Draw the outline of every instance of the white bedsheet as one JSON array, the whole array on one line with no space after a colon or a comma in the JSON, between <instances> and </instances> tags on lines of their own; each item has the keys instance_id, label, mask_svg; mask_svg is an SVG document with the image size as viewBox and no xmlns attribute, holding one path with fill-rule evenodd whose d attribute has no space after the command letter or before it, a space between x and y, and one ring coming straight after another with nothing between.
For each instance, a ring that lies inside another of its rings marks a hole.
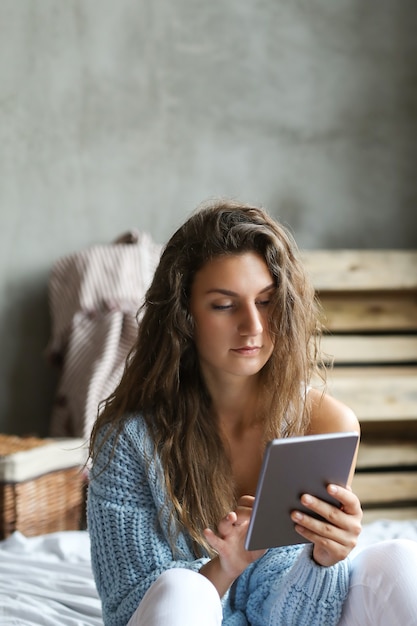
<instances>
[{"instance_id":1,"label":"white bedsheet","mask_svg":"<svg viewBox=\"0 0 417 626\"><path fill-rule=\"evenodd\" d=\"M0 626L103 626L100 603L93 580L90 563L90 546L87 531L65 531L28 539L18 532L0 543ZM377 541L400 537L417 540L417 520L412 521L380 521L365 525L356 551Z\"/></svg>"},{"instance_id":2,"label":"white bedsheet","mask_svg":"<svg viewBox=\"0 0 417 626\"><path fill-rule=\"evenodd\" d=\"M89 538L86 531L65 531L32 538L27 538L17 532L0 544L0 626L102 626L101 608L91 572Z\"/></svg>"}]
</instances>

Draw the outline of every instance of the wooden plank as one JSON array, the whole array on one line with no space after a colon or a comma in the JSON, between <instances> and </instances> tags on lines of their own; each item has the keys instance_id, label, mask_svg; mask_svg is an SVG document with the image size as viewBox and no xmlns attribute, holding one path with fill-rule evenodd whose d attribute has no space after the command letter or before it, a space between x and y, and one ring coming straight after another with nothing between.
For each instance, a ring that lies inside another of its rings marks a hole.
<instances>
[{"instance_id":1,"label":"wooden plank","mask_svg":"<svg viewBox=\"0 0 417 626\"><path fill-rule=\"evenodd\" d=\"M385 519L390 520L417 520L417 506L411 506L409 507L398 507L392 508L384 507L373 509L365 509L363 512L363 518L362 523L366 524Z\"/></svg>"},{"instance_id":2,"label":"wooden plank","mask_svg":"<svg viewBox=\"0 0 417 626\"><path fill-rule=\"evenodd\" d=\"M337 291L344 290L377 290L402 289L417 290L417 251L401 250L315 250L302 252L302 258L316 289Z\"/></svg>"},{"instance_id":3,"label":"wooden plank","mask_svg":"<svg viewBox=\"0 0 417 626\"><path fill-rule=\"evenodd\" d=\"M417 441L417 420L405 420L395 419L397 420L371 421L363 421L361 425L362 440L377 439L381 442L397 438L400 439L407 439Z\"/></svg>"},{"instance_id":4,"label":"wooden plank","mask_svg":"<svg viewBox=\"0 0 417 626\"><path fill-rule=\"evenodd\" d=\"M362 505L371 504L383 504L395 502L415 502L417 506L417 470L404 472L356 473L352 483L352 488L361 501Z\"/></svg>"},{"instance_id":5,"label":"wooden plank","mask_svg":"<svg viewBox=\"0 0 417 626\"><path fill-rule=\"evenodd\" d=\"M417 331L417 294L401 292L372 294L342 293L338 294L330 293L319 293L319 300L323 309L322 322L327 329L332 332L407 331Z\"/></svg>"},{"instance_id":6,"label":"wooden plank","mask_svg":"<svg viewBox=\"0 0 417 626\"><path fill-rule=\"evenodd\" d=\"M357 464L357 469L366 469L380 467L400 467L413 466L417 467L417 438L413 441L397 440L382 441L378 440L364 441L362 439L359 449Z\"/></svg>"},{"instance_id":7,"label":"wooden plank","mask_svg":"<svg viewBox=\"0 0 417 626\"><path fill-rule=\"evenodd\" d=\"M323 356L325 360L330 357L334 359L335 365L339 364L366 363L417 363L417 335L385 336L368 336L346 335L339 336L329 335L323 337L321 344Z\"/></svg>"},{"instance_id":8,"label":"wooden plank","mask_svg":"<svg viewBox=\"0 0 417 626\"><path fill-rule=\"evenodd\" d=\"M328 381L328 389L329 393L352 408L360 421L407 420L417 420L417 366L402 367L335 367L329 374Z\"/></svg>"}]
</instances>

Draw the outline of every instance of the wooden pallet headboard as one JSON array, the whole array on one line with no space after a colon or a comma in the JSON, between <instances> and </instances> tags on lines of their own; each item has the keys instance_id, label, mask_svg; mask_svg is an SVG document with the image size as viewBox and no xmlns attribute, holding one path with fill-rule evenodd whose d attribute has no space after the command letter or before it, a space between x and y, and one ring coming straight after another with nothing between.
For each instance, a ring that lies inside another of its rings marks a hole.
<instances>
[{"instance_id":1,"label":"wooden pallet headboard","mask_svg":"<svg viewBox=\"0 0 417 626\"><path fill-rule=\"evenodd\" d=\"M302 253L323 309L323 320L327 330L322 342L323 353L334 358L334 366L329 376L328 385L329 392L350 406L356 413L361 423L362 436L354 488L362 502L365 522L384 517L391 519L417 518L417 251L382 250L316 250Z\"/></svg>"}]
</instances>

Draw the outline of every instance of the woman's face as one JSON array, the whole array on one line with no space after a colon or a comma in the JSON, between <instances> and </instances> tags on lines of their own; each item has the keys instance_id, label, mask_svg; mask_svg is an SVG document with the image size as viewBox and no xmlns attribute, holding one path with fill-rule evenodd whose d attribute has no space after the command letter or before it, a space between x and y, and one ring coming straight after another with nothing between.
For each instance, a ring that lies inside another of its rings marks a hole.
<instances>
[{"instance_id":1,"label":"woman's face","mask_svg":"<svg viewBox=\"0 0 417 626\"><path fill-rule=\"evenodd\" d=\"M194 339L204 376L252 376L258 373L271 356L273 345L268 326L268 318L271 296L275 288L274 280L263 258L255 253L250 252L242 254L218 257L208 263L196 274L192 285L190 303L190 311L195 323Z\"/></svg>"}]
</instances>

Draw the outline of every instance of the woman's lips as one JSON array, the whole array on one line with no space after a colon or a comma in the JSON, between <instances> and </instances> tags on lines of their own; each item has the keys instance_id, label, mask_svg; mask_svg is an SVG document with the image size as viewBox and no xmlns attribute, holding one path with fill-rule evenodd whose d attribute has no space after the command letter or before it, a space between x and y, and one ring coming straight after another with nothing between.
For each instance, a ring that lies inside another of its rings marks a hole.
<instances>
[{"instance_id":1,"label":"woman's lips","mask_svg":"<svg viewBox=\"0 0 417 626\"><path fill-rule=\"evenodd\" d=\"M242 355L248 356L252 356L257 354L260 350L260 346L242 346L242 347L234 349L232 351Z\"/></svg>"}]
</instances>

